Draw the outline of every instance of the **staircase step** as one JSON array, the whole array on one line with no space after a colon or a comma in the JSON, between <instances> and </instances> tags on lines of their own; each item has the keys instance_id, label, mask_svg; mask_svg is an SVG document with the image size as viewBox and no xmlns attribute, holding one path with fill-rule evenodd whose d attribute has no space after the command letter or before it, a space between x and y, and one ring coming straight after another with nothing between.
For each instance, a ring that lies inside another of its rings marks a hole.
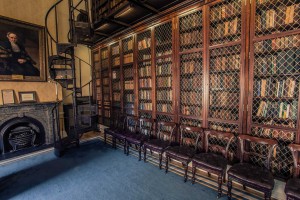
<instances>
[{"instance_id":1,"label":"staircase step","mask_svg":"<svg viewBox=\"0 0 300 200\"><path fill-rule=\"evenodd\" d=\"M49 66L51 69L51 66L55 65L59 65L72 66L72 60L73 60L72 58L68 58L63 56L57 55L53 55L55 56L49 56L48 63L49 61Z\"/></svg>"},{"instance_id":2,"label":"staircase step","mask_svg":"<svg viewBox=\"0 0 300 200\"><path fill-rule=\"evenodd\" d=\"M72 50L73 52L74 48L74 44L70 43L57 43L57 50L58 54L62 54L65 53L70 54Z\"/></svg>"}]
</instances>

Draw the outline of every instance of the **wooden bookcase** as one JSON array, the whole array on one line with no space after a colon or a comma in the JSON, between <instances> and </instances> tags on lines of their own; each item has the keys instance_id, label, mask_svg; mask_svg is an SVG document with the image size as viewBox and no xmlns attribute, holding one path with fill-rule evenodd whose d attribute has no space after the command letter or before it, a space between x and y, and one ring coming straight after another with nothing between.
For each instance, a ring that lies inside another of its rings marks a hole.
<instances>
[{"instance_id":1,"label":"wooden bookcase","mask_svg":"<svg viewBox=\"0 0 300 200\"><path fill-rule=\"evenodd\" d=\"M250 45L250 90L249 101L250 109L248 117L248 133L255 136L276 139L279 145L276 150L276 155L273 155L272 172L278 176L287 177L292 173L292 155L288 149L287 145L295 142L299 143L299 92L300 70L300 8L300 2L291 0L285 1L281 1L257 0L251 4ZM262 148L254 147L260 154Z\"/></svg>"},{"instance_id":2,"label":"wooden bookcase","mask_svg":"<svg viewBox=\"0 0 300 200\"><path fill-rule=\"evenodd\" d=\"M182 9L157 20L135 30L128 35L119 36L110 44L100 44L98 53L100 60L94 59L94 65L101 64L101 73L96 74L99 78L95 84L98 104L102 110L102 118L105 119L105 111L111 108L113 112L120 112L141 117L151 118L161 121L167 121L232 132L236 135L246 133L260 137L276 139L279 143L272 165L273 173L278 177L287 177L291 174L292 160L291 155L287 147L289 143L300 142L299 102L300 76L300 11L300 2L291 0L282 1L268 0L214 0ZM237 140L230 147L231 156L235 158L237 151ZM250 147L259 153L263 153L264 147ZM106 50L110 52L108 61L101 54ZM105 83L105 77L110 77L110 83ZM118 58L120 63L114 64ZM106 61L110 67L106 69ZM261 164L259 159L254 162Z\"/></svg>"},{"instance_id":3,"label":"wooden bookcase","mask_svg":"<svg viewBox=\"0 0 300 200\"><path fill-rule=\"evenodd\" d=\"M98 118L98 123L102 123L102 100L101 81L101 69L100 56L99 49L97 49L92 52L93 71L93 79L95 80L93 86L93 92L95 100L97 104L97 112L99 117Z\"/></svg>"}]
</instances>

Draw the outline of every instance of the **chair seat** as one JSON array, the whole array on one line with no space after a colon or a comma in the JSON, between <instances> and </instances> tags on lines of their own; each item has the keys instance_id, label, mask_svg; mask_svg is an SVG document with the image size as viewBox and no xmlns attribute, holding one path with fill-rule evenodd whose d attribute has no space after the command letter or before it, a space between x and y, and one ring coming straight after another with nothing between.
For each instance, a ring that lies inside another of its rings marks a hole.
<instances>
[{"instance_id":1,"label":"chair seat","mask_svg":"<svg viewBox=\"0 0 300 200\"><path fill-rule=\"evenodd\" d=\"M159 140L161 139L151 139L151 140L144 142L144 147L150 149L154 151L158 151L161 152L168 147L170 143L168 142L170 141Z\"/></svg>"},{"instance_id":2,"label":"chair seat","mask_svg":"<svg viewBox=\"0 0 300 200\"><path fill-rule=\"evenodd\" d=\"M104 131L104 133L110 135L114 135L117 129L118 128L105 128Z\"/></svg>"},{"instance_id":3,"label":"chair seat","mask_svg":"<svg viewBox=\"0 0 300 200\"><path fill-rule=\"evenodd\" d=\"M148 137L145 135L141 134L129 133L130 134L126 134L126 139L129 143L136 144L141 144L146 140L147 140Z\"/></svg>"},{"instance_id":4,"label":"chair seat","mask_svg":"<svg viewBox=\"0 0 300 200\"><path fill-rule=\"evenodd\" d=\"M169 157L174 157L178 159L186 161L191 159L194 155L195 153L195 149L190 147L184 146L173 146L171 147L170 147L165 151L167 155L171 156Z\"/></svg>"},{"instance_id":5,"label":"chair seat","mask_svg":"<svg viewBox=\"0 0 300 200\"><path fill-rule=\"evenodd\" d=\"M286 195L292 196L294 197L298 197L296 198L300 199L300 179L298 178L293 178L288 180L285 187L285 191Z\"/></svg>"},{"instance_id":6,"label":"chair seat","mask_svg":"<svg viewBox=\"0 0 300 200\"><path fill-rule=\"evenodd\" d=\"M127 134L129 134L123 131L114 131L114 132L113 136L117 138L117 139L124 140L126 137Z\"/></svg>"},{"instance_id":7,"label":"chair seat","mask_svg":"<svg viewBox=\"0 0 300 200\"><path fill-rule=\"evenodd\" d=\"M270 190L272 190L274 186L274 180L273 176L270 171L264 168L256 166L246 163L240 163L231 167L228 171L228 176L241 181L244 183L247 183L252 185Z\"/></svg>"},{"instance_id":8,"label":"chair seat","mask_svg":"<svg viewBox=\"0 0 300 200\"><path fill-rule=\"evenodd\" d=\"M227 159L220 155L213 153L201 153L195 155L192 160L193 165L205 167L207 169L209 169L220 172L220 173L224 172L227 166Z\"/></svg>"}]
</instances>

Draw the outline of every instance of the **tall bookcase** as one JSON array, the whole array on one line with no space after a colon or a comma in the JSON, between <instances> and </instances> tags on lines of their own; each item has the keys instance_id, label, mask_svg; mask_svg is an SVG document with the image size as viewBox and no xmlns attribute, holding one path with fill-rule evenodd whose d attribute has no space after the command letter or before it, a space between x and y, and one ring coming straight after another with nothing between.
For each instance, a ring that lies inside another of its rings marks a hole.
<instances>
[{"instance_id":1,"label":"tall bookcase","mask_svg":"<svg viewBox=\"0 0 300 200\"><path fill-rule=\"evenodd\" d=\"M93 71L93 79L95 80L94 82L93 93L95 94L94 97L96 101L97 105L97 112L99 117L98 118L98 123L102 123L102 100L101 81L101 69L100 56L99 49L96 49L96 50L92 52Z\"/></svg>"},{"instance_id":2,"label":"tall bookcase","mask_svg":"<svg viewBox=\"0 0 300 200\"><path fill-rule=\"evenodd\" d=\"M156 119L160 121L174 121L174 97L173 86L174 88L173 81L174 75L173 58L173 40L172 21L168 21L154 28L155 53L155 101Z\"/></svg>"},{"instance_id":3,"label":"tall bookcase","mask_svg":"<svg viewBox=\"0 0 300 200\"><path fill-rule=\"evenodd\" d=\"M152 45L151 41L152 37L152 33L151 29L150 29L143 32L137 34L137 52L138 82L138 113L139 117L152 118L153 103L152 98L152 69L151 71L152 65Z\"/></svg>"},{"instance_id":4,"label":"tall bookcase","mask_svg":"<svg viewBox=\"0 0 300 200\"><path fill-rule=\"evenodd\" d=\"M120 47L119 42L115 42L117 43L112 44L110 49L111 49L110 53L111 73L111 79L112 99L112 114L115 116L117 116L122 112L121 97L122 92L121 87L121 66L120 51Z\"/></svg>"},{"instance_id":5,"label":"tall bookcase","mask_svg":"<svg viewBox=\"0 0 300 200\"><path fill-rule=\"evenodd\" d=\"M108 47L107 47L100 49L101 61L101 71L102 91L102 120L104 125L108 126L110 125L111 107L111 101L110 82L110 77L109 58L109 51Z\"/></svg>"},{"instance_id":6,"label":"tall bookcase","mask_svg":"<svg viewBox=\"0 0 300 200\"><path fill-rule=\"evenodd\" d=\"M248 118L248 132L252 135L260 137L276 139L279 144L273 157L272 170L275 175L287 178L292 172L292 157L287 145L294 142L299 143L299 91L300 69L300 26L299 22L300 18L300 2L291 0L283 1L255 0L251 6L251 26L250 45L250 93L249 100L250 110ZM261 154L263 147L253 147Z\"/></svg>"},{"instance_id":7,"label":"tall bookcase","mask_svg":"<svg viewBox=\"0 0 300 200\"><path fill-rule=\"evenodd\" d=\"M122 84L123 90L123 113L131 115L135 115L135 96L134 92L135 86L134 81L135 83L134 72L134 68L133 57L134 53L133 48L133 36L132 36L122 40L122 53L121 57L122 59L121 63L122 65L123 80Z\"/></svg>"},{"instance_id":8,"label":"tall bookcase","mask_svg":"<svg viewBox=\"0 0 300 200\"><path fill-rule=\"evenodd\" d=\"M203 76L203 9L179 17L179 27L178 31L179 35L179 69L179 74L178 78L179 88L179 93L178 120L180 124L184 124L189 125L202 127L203 113L203 85L204 81Z\"/></svg>"}]
</instances>

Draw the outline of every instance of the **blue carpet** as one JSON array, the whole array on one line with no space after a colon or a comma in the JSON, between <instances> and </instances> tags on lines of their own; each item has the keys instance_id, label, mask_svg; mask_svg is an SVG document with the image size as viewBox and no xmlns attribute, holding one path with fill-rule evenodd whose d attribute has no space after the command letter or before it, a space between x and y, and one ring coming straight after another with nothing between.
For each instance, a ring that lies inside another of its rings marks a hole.
<instances>
[{"instance_id":1,"label":"blue carpet","mask_svg":"<svg viewBox=\"0 0 300 200\"><path fill-rule=\"evenodd\" d=\"M70 149L62 158L56 158L52 151L11 163L0 166L0 199L38 199L80 200L84 199L91 200L143 199L152 200L171 200L216 199L217 193L216 191L199 184L191 185L191 182L184 183L182 177L172 173L165 174L164 170L160 170L155 166L151 164L138 161L136 157L130 156L125 156L121 150L114 150L109 146L100 141L96 141L84 144L79 148ZM224 193L221 199L227 199Z\"/></svg>"}]
</instances>

